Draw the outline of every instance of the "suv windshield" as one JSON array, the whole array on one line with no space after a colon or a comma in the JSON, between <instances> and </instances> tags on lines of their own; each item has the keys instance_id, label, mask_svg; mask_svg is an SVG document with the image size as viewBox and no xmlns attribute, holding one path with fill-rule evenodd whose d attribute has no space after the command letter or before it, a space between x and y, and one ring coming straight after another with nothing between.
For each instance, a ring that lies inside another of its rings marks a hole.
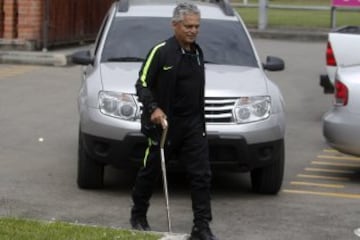
<instances>
[{"instance_id":1,"label":"suv windshield","mask_svg":"<svg viewBox=\"0 0 360 240\"><path fill-rule=\"evenodd\" d=\"M171 24L171 20L167 18L141 17L119 17L114 20L109 31L101 58L101 62L114 61L142 61L152 46L157 43L164 40L173 35ZM205 62L214 64L235 65L258 67L255 56L248 38L240 23L236 21L222 21L218 20L202 19L199 35L197 40L203 50L204 54Z\"/></svg>"}]
</instances>

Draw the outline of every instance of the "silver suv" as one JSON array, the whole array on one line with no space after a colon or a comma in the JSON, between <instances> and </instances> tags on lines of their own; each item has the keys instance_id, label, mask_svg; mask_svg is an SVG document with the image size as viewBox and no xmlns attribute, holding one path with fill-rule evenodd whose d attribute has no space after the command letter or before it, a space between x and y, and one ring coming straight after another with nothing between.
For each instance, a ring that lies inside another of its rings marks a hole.
<instances>
[{"instance_id":1,"label":"silver suv","mask_svg":"<svg viewBox=\"0 0 360 240\"><path fill-rule=\"evenodd\" d=\"M261 63L249 34L243 22L227 1L200 1L196 2L201 12L201 25L198 41L204 53L206 75L205 110L210 148L210 160L213 171L228 171L251 172L252 187L255 192L275 194L280 190L284 169L284 139L285 123L283 98L278 87L266 77L264 70L275 71L284 69L284 62L279 58L267 56L266 63ZM135 84L142 62L153 45L172 36L171 17L176 1L152 0L121 0L113 3L103 22L93 49L75 53L72 57L74 63L84 65L81 86L78 99L78 105L80 116L78 170L78 187L83 188L98 188L103 186L104 168L108 163L121 168L130 167L137 167L141 164L147 144L145 137L140 132L140 117L142 108L135 94ZM182 169L175 159L168 159L168 169Z\"/></svg>"}]
</instances>

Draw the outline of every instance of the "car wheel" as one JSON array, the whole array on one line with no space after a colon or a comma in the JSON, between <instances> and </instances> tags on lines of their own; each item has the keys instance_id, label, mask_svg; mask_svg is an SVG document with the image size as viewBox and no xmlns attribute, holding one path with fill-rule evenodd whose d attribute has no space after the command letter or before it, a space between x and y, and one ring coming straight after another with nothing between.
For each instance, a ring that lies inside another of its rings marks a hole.
<instances>
[{"instance_id":1,"label":"car wheel","mask_svg":"<svg viewBox=\"0 0 360 240\"><path fill-rule=\"evenodd\" d=\"M281 187L283 179L284 171L284 160L285 156L284 149L284 141L282 141L279 148L278 152L274 158L274 164L261 168L257 168L251 171L251 178L252 188L254 192L265 194L277 194Z\"/></svg>"},{"instance_id":2,"label":"car wheel","mask_svg":"<svg viewBox=\"0 0 360 240\"><path fill-rule=\"evenodd\" d=\"M81 132L79 130L78 158L78 170L77 183L79 188L86 189L98 189L103 187L104 169L104 165L97 162L87 154L85 150Z\"/></svg>"}]
</instances>

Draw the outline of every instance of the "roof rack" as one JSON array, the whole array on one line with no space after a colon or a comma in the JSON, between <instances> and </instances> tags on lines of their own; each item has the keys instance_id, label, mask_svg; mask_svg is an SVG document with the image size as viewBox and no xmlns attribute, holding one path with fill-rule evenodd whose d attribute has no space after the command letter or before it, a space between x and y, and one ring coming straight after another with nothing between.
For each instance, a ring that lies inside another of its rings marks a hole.
<instances>
[{"instance_id":1,"label":"roof rack","mask_svg":"<svg viewBox=\"0 0 360 240\"><path fill-rule=\"evenodd\" d=\"M118 0L118 7L117 11L120 12L127 12L129 9L129 0Z\"/></svg>"}]
</instances>

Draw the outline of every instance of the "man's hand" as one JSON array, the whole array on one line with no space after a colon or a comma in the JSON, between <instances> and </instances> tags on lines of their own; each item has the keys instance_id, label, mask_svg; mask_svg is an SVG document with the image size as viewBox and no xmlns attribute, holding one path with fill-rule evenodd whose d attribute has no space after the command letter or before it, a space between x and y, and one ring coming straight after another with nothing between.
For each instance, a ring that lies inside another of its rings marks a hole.
<instances>
[{"instance_id":1,"label":"man's hand","mask_svg":"<svg viewBox=\"0 0 360 240\"><path fill-rule=\"evenodd\" d=\"M166 116L164 112L159 108L156 108L152 114L151 115L151 121L156 124L162 125L162 127L164 130L167 126L164 125L164 122L167 122L162 120L166 120Z\"/></svg>"}]
</instances>

